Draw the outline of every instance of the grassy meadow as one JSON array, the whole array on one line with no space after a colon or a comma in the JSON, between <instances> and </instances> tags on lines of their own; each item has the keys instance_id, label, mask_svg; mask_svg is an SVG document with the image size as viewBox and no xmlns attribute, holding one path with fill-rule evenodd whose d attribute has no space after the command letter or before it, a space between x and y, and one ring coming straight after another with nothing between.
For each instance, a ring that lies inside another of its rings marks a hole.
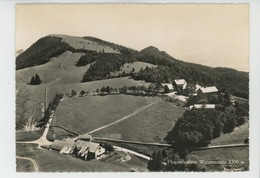
<instances>
[{"instance_id":1,"label":"grassy meadow","mask_svg":"<svg viewBox=\"0 0 260 178\"><path fill-rule=\"evenodd\" d=\"M21 159L17 159L16 157L16 171L19 172L34 172L34 167L32 162L28 160Z\"/></svg>"},{"instance_id":2,"label":"grassy meadow","mask_svg":"<svg viewBox=\"0 0 260 178\"><path fill-rule=\"evenodd\" d=\"M143 106L146 105L147 101L146 102L145 97L125 95L109 95L105 96L91 96L70 98L63 100L60 104L58 108L52 125L58 125L67 128L67 129L80 134L83 134L105 125L115 121L134 112L134 111ZM59 134L63 134L61 132L59 128ZM53 129L55 133L55 128L53 128Z\"/></svg>"},{"instance_id":3,"label":"grassy meadow","mask_svg":"<svg viewBox=\"0 0 260 178\"><path fill-rule=\"evenodd\" d=\"M229 162L229 160L238 160L239 162L240 163L234 164L229 164L225 165L219 164L210 164L204 165L206 164L201 164L201 166L204 166L207 171L223 171L225 167L229 169L236 169L243 168L246 170L250 169L249 168L249 147L237 147L233 148L226 148L212 149L208 150L194 151L189 154L188 155L188 159L191 160L197 160L197 161L201 160L212 161L216 160L219 161L225 161ZM245 163L241 163L241 162L241 161Z\"/></svg>"},{"instance_id":4,"label":"grassy meadow","mask_svg":"<svg viewBox=\"0 0 260 178\"><path fill-rule=\"evenodd\" d=\"M167 133L167 131L170 131L173 127L178 118L180 118L184 112L184 108L180 107L174 107L170 105L166 102L162 100L161 101L149 107L137 114L132 116L126 120L104 129L93 133L93 136L100 137L125 140L131 141L152 142L163 143L163 140Z\"/></svg>"},{"instance_id":5,"label":"grassy meadow","mask_svg":"<svg viewBox=\"0 0 260 178\"><path fill-rule=\"evenodd\" d=\"M248 120L245 124L235 128L233 132L224 134L219 137L212 140L210 144L211 145L231 144L243 144L245 139L249 137L249 124Z\"/></svg>"},{"instance_id":6,"label":"grassy meadow","mask_svg":"<svg viewBox=\"0 0 260 178\"><path fill-rule=\"evenodd\" d=\"M39 149L34 145L24 144L16 144L16 156L26 157L34 159L38 166L40 172L130 172L133 168L134 170L147 171L146 167L147 161L136 157L130 154L130 160L126 162L122 162L121 159L126 156L125 153L121 153L109 155L108 157L103 160L84 161L80 159L65 155L60 154L58 151L51 150ZM24 165L18 164L22 162L17 159L17 171L20 172L33 171L33 167L28 162Z\"/></svg>"}]
</instances>

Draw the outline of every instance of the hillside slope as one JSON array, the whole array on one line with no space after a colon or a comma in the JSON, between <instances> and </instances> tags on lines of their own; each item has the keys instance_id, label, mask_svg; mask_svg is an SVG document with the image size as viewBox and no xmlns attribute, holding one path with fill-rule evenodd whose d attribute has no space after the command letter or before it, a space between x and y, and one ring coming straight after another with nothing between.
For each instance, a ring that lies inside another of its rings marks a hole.
<instances>
[{"instance_id":1,"label":"hillside slope","mask_svg":"<svg viewBox=\"0 0 260 178\"><path fill-rule=\"evenodd\" d=\"M48 62L54 58L52 57L56 57L66 51L77 52L92 51L108 53L115 53L119 54L120 50L115 47L115 45L109 43L105 43L105 41L100 42L96 42L94 38L92 41L85 37L74 37L66 35L50 35L43 37L38 40L33 44L25 51L16 57L16 68L17 70L29 67L36 66L47 63ZM120 47L121 50L125 48L121 47Z\"/></svg>"},{"instance_id":2,"label":"hillside slope","mask_svg":"<svg viewBox=\"0 0 260 178\"><path fill-rule=\"evenodd\" d=\"M183 78L190 83L197 83L201 85L208 86L215 85L221 92L228 91L232 94L241 97L248 98L249 90L249 73L242 72L227 68L214 68L197 64L189 63L176 59L165 52L161 51L155 47L151 46L144 49L139 52L132 49L93 37L73 37L65 35L49 35L40 39L16 58L16 67L17 121L23 120L25 124L35 111L34 120L39 120L41 116L41 104L44 100L44 90L46 86L50 88L50 94L47 101L53 100L54 95L61 92L66 93L70 93L72 89L78 92L82 90L94 90L108 85L113 86L120 87L132 85L144 85L137 80L146 81L146 83L167 82L172 82L174 79ZM37 73L43 82L41 85L37 86L28 85L32 76ZM89 56L85 59L91 59L90 62L83 62L83 65L77 65L82 56ZM120 77L115 79L110 78Z\"/></svg>"},{"instance_id":3,"label":"hillside slope","mask_svg":"<svg viewBox=\"0 0 260 178\"><path fill-rule=\"evenodd\" d=\"M135 50L96 38L92 37L74 37L66 35L50 35L40 39L36 42L28 49L16 58L16 68L19 69L27 68L40 65L47 63L67 51L74 53L78 53L80 52L86 55L93 55L88 60L96 62L91 65L89 69L87 68L81 80L83 82L111 78L111 73L117 73L123 68L125 63L142 62L160 66L151 70L148 69L144 71L134 71L132 77L135 79L140 79L149 82L172 82L174 79L183 78L190 83L198 83L201 85L208 86L215 85L222 92L228 91L237 96L241 96L248 99L249 87L249 74L246 72L242 72L232 69L219 67L215 68L197 64L185 62L174 58L165 52L160 50L155 47L151 46L144 49L139 52ZM91 63L83 60L83 64L77 66L84 66ZM96 53L92 54L88 51L96 51Z\"/></svg>"},{"instance_id":4,"label":"hillside slope","mask_svg":"<svg viewBox=\"0 0 260 178\"><path fill-rule=\"evenodd\" d=\"M64 83L65 81L69 83L77 83L81 81L82 76L85 72L89 66L80 67L76 67L75 64L78 60L82 54L83 53L73 53L69 51L67 51L56 57L51 58L49 62L41 65L26 68L22 69L16 71L16 82L19 83L25 83L25 84L29 82L31 77L37 73L41 78L41 80L45 83L53 83L51 84L58 83Z\"/></svg>"}]
</instances>

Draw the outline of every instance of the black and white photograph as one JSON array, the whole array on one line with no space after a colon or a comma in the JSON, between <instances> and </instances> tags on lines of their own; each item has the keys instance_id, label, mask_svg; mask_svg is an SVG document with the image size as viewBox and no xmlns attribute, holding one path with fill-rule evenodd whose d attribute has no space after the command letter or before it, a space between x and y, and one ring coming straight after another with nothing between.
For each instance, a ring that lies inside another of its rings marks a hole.
<instances>
[{"instance_id":1,"label":"black and white photograph","mask_svg":"<svg viewBox=\"0 0 260 178\"><path fill-rule=\"evenodd\" d=\"M13 124L11 130L15 138L3 133L4 139L14 143L13 156L13 170L16 174L35 173L125 173L132 175L139 173L153 173L157 172L171 176L180 173L244 173L250 172L256 166L251 145L259 144L252 135L259 135L259 129L255 133L256 124L252 124L252 118L256 120L251 100L256 92L251 90L256 84L251 82L256 78L251 72L257 68L250 62L254 57L251 52L251 20L250 3L109 3L27 3L13 3L14 35L14 59L5 59L13 62L11 71L13 73L14 118L9 117ZM8 150L8 145L3 147ZM4 117L8 118L4 112Z\"/></svg>"},{"instance_id":2,"label":"black and white photograph","mask_svg":"<svg viewBox=\"0 0 260 178\"><path fill-rule=\"evenodd\" d=\"M19 4L16 7L16 116L15 124L16 140L16 172L176 172L249 171L249 15L249 4L209 4L205 5L187 4L149 5L125 4Z\"/></svg>"}]
</instances>

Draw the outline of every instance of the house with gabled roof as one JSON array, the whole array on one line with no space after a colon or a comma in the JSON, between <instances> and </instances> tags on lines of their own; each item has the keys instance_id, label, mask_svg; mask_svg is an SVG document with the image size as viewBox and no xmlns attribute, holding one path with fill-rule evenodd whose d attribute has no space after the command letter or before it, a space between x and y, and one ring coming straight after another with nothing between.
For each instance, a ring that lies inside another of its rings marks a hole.
<instances>
[{"instance_id":1,"label":"house with gabled roof","mask_svg":"<svg viewBox=\"0 0 260 178\"><path fill-rule=\"evenodd\" d=\"M187 83L185 79L177 79L173 81L173 86L174 84L175 89L179 95L180 94L183 95L184 93L185 88L186 90L187 84Z\"/></svg>"},{"instance_id":2,"label":"house with gabled roof","mask_svg":"<svg viewBox=\"0 0 260 178\"><path fill-rule=\"evenodd\" d=\"M163 83L162 85L164 88L164 92L167 93L172 92L174 89L173 85L170 83Z\"/></svg>"},{"instance_id":3,"label":"house with gabled roof","mask_svg":"<svg viewBox=\"0 0 260 178\"><path fill-rule=\"evenodd\" d=\"M51 149L55 150L60 151L61 154L72 154L74 150L75 146L75 139L72 139L68 138L64 140L54 140L54 141L50 146Z\"/></svg>"},{"instance_id":4,"label":"house with gabled roof","mask_svg":"<svg viewBox=\"0 0 260 178\"><path fill-rule=\"evenodd\" d=\"M197 94L200 96L210 94L214 94L218 93L218 89L214 86L210 86L212 87L202 87L197 90Z\"/></svg>"},{"instance_id":5,"label":"house with gabled roof","mask_svg":"<svg viewBox=\"0 0 260 178\"><path fill-rule=\"evenodd\" d=\"M219 93L218 89L214 86L210 86L212 87L202 87L197 90L197 95L198 99L205 99L212 96L217 95Z\"/></svg>"},{"instance_id":6,"label":"house with gabled roof","mask_svg":"<svg viewBox=\"0 0 260 178\"><path fill-rule=\"evenodd\" d=\"M185 79L177 79L175 80L174 80L173 84L174 82L174 84L177 88L186 89L187 83Z\"/></svg>"},{"instance_id":7,"label":"house with gabled roof","mask_svg":"<svg viewBox=\"0 0 260 178\"><path fill-rule=\"evenodd\" d=\"M93 159L97 159L98 158L103 154L105 153L105 148L104 148L98 143L93 142L89 142L78 140L77 139L75 146L76 146L76 150L78 150L78 151L77 155L85 160Z\"/></svg>"}]
</instances>

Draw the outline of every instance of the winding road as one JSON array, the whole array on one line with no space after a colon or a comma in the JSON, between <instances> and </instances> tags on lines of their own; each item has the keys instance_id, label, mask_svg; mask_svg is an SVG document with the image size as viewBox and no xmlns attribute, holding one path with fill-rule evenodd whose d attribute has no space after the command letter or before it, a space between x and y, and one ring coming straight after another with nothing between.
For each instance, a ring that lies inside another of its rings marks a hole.
<instances>
[{"instance_id":1,"label":"winding road","mask_svg":"<svg viewBox=\"0 0 260 178\"><path fill-rule=\"evenodd\" d=\"M37 144L38 146L39 149L40 147L41 146L47 146L52 144L53 143L47 140L47 135L52 121L52 117L51 117L45 127L43 134L39 139L32 141L18 141L15 143L22 143L33 144Z\"/></svg>"},{"instance_id":2,"label":"winding road","mask_svg":"<svg viewBox=\"0 0 260 178\"><path fill-rule=\"evenodd\" d=\"M38 148L41 148L41 146L47 146L52 144L53 143L47 140L47 135L51 126L51 123L54 115L54 111L45 127L44 131L42 135L39 139L33 141L29 141L17 142L15 143L31 143L38 144ZM141 112L147 108L159 102L160 101L157 101L150 103L143 106L139 108L132 113L104 126L97 128L87 133L88 134L90 134L106 128L116 124L125 120L136 114ZM246 147L249 145L247 144L232 144L228 145L217 145L205 147L196 148L195 150L199 150L214 149L222 148L241 147ZM113 146L116 151L121 151L140 157L144 159L149 160L152 158L150 157L128 149L116 146ZM30 160L33 163L35 171L35 172L39 172L39 169L37 163L31 158L16 156L17 160L18 159ZM132 144L143 144L147 145L148 144L154 146L154 145L159 146L168 147L170 146L166 144L148 143L143 143L140 142L136 143L129 143ZM97 138L100 140L104 139L103 140L107 139L107 140L119 142L123 140L113 140L105 138ZM168 102L166 102L174 107L177 107ZM64 72L66 71L63 68ZM130 142L128 141L123 141L126 142Z\"/></svg>"},{"instance_id":3,"label":"winding road","mask_svg":"<svg viewBox=\"0 0 260 178\"><path fill-rule=\"evenodd\" d=\"M16 156L17 159L21 159L31 161L33 165L35 172L39 172L39 168L35 160L31 158L24 157Z\"/></svg>"}]
</instances>

